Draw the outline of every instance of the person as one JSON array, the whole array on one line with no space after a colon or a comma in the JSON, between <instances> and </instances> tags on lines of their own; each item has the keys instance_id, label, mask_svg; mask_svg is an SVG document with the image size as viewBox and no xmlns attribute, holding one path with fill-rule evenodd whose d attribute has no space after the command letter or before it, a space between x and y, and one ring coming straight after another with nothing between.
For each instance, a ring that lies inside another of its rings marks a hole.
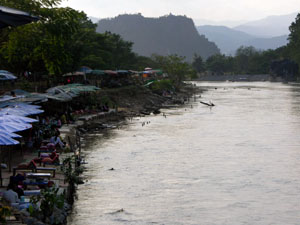
<instances>
[{"instance_id":1,"label":"person","mask_svg":"<svg viewBox=\"0 0 300 225\"><path fill-rule=\"evenodd\" d=\"M14 91L11 91L11 95L12 97L16 97L16 95Z\"/></svg>"},{"instance_id":2,"label":"person","mask_svg":"<svg viewBox=\"0 0 300 225\"><path fill-rule=\"evenodd\" d=\"M6 190L3 194L3 200L4 198L7 202L12 203L19 203L20 201L18 195L14 190L15 188L14 189L15 184L14 183L10 183L8 186L7 191Z\"/></svg>"},{"instance_id":3,"label":"person","mask_svg":"<svg viewBox=\"0 0 300 225\"><path fill-rule=\"evenodd\" d=\"M58 133L56 131L55 135L50 138L50 142L54 144L55 146L59 145L59 146L62 150L65 146L63 142L61 140Z\"/></svg>"},{"instance_id":4,"label":"person","mask_svg":"<svg viewBox=\"0 0 300 225\"><path fill-rule=\"evenodd\" d=\"M61 119L61 123L63 124L67 124L67 122L66 115L64 114L62 114Z\"/></svg>"}]
</instances>

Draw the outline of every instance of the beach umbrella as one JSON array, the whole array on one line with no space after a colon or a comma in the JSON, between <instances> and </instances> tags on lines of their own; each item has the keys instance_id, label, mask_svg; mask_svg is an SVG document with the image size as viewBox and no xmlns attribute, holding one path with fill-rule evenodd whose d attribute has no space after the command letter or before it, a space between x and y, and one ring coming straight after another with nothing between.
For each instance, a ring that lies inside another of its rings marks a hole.
<instances>
[{"instance_id":1,"label":"beach umbrella","mask_svg":"<svg viewBox=\"0 0 300 225\"><path fill-rule=\"evenodd\" d=\"M13 75L5 73L1 73L0 71L0 81L3 80L1 81L13 80L17 79L17 77Z\"/></svg>"},{"instance_id":2,"label":"beach umbrella","mask_svg":"<svg viewBox=\"0 0 300 225\"><path fill-rule=\"evenodd\" d=\"M6 114L15 115L23 116L34 115L39 114L44 112L44 110L34 108L30 107L8 107L0 109L0 115L4 115Z\"/></svg>"},{"instance_id":3,"label":"beach umbrella","mask_svg":"<svg viewBox=\"0 0 300 225\"><path fill-rule=\"evenodd\" d=\"M5 135L1 134L0 135L0 151L1 149L0 154L2 151L2 147L5 147L19 144L19 141L17 141L11 138L4 134ZM3 183L2 182L2 169L0 164L0 184L2 188ZM11 171L11 152L9 152L9 171ZM0 162L1 163L2 159Z\"/></svg>"},{"instance_id":4,"label":"beach umbrella","mask_svg":"<svg viewBox=\"0 0 300 225\"><path fill-rule=\"evenodd\" d=\"M0 115L0 124L2 121L6 122L4 121L10 122L25 123L29 123L38 122L38 120L26 117L15 115L11 115L7 114L9 115Z\"/></svg>"},{"instance_id":5,"label":"beach umbrella","mask_svg":"<svg viewBox=\"0 0 300 225\"><path fill-rule=\"evenodd\" d=\"M11 133L25 130L32 128L32 125L31 124L23 123L6 122L1 121L3 122L0 122L0 130Z\"/></svg>"},{"instance_id":6,"label":"beach umbrella","mask_svg":"<svg viewBox=\"0 0 300 225\"><path fill-rule=\"evenodd\" d=\"M13 145L19 144L19 142L13 139L12 138L2 134L0 134L0 146L4 146Z\"/></svg>"},{"instance_id":7,"label":"beach umbrella","mask_svg":"<svg viewBox=\"0 0 300 225\"><path fill-rule=\"evenodd\" d=\"M20 138L23 136L13 133L7 132L0 130L0 135L4 135L11 138Z\"/></svg>"},{"instance_id":8,"label":"beach umbrella","mask_svg":"<svg viewBox=\"0 0 300 225\"><path fill-rule=\"evenodd\" d=\"M33 22L38 20L38 17L31 16L29 13L14 9L2 6L0 6L0 28L4 28L10 26L18 26Z\"/></svg>"},{"instance_id":9,"label":"beach umbrella","mask_svg":"<svg viewBox=\"0 0 300 225\"><path fill-rule=\"evenodd\" d=\"M42 107L39 105L32 105L27 103L21 102L7 102L5 103L0 104L0 107L3 106L3 108L8 106L15 107L28 108L33 109L37 109ZM27 94L25 95L30 95L31 93ZM17 95L19 94L17 93L16 93Z\"/></svg>"}]
</instances>

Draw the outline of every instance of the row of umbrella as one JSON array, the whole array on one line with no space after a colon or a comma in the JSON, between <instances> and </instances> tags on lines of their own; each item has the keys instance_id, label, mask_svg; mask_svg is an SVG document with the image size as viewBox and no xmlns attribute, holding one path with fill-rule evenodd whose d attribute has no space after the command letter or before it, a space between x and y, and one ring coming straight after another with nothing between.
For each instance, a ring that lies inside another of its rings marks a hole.
<instances>
[{"instance_id":1,"label":"row of umbrella","mask_svg":"<svg viewBox=\"0 0 300 225\"><path fill-rule=\"evenodd\" d=\"M100 89L98 87L90 85L86 85L74 83L75 84L62 85L50 88L51 89L46 90L47 94L45 95L49 98L50 98L61 101L71 101L73 97L76 97L80 95L80 93L85 92L94 92Z\"/></svg>"},{"instance_id":2,"label":"row of umbrella","mask_svg":"<svg viewBox=\"0 0 300 225\"><path fill-rule=\"evenodd\" d=\"M0 148L3 146L19 144L19 141L12 139L20 136L13 133L15 131L26 129L30 128L32 126L28 123L20 122L21 119L25 120L25 118L18 117L18 120L14 120L13 115L16 115L11 112L5 112L2 108L1 113L2 122L0 122L1 127L0 130ZM36 21L40 18L32 16L29 13L13 9L6 7L0 6L0 29L2 29L11 26L18 26L26 24L35 21ZM7 79L14 80L13 74L7 74L7 71L2 71L1 77L3 80ZM0 184L2 187L2 176L1 165L0 168ZM23 111L22 115L25 115L26 110L15 110L15 112ZM9 162L9 168L11 171L11 160ZM7 110L13 110L11 109L4 109ZM18 129L16 130L17 126L18 123ZM11 159L11 153L9 158Z\"/></svg>"},{"instance_id":3,"label":"row of umbrella","mask_svg":"<svg viewBox=\"0 0 300 225\"><path fill-rule=\"evenodd\" d=\"M40 109L39 110L40 106L31 105L23 103L17 103L13 104L8 106L9 107L1 108L0 111L0 146L13 145L19 144L20 143L12 138L18 138L22 136L18 135L13 132L18 132L26 130L32 128L32 127L31 123L38 122L38 120L31 118L25 116L38 114L44 112L44 111Z\"/></svg>"}]
</instances>

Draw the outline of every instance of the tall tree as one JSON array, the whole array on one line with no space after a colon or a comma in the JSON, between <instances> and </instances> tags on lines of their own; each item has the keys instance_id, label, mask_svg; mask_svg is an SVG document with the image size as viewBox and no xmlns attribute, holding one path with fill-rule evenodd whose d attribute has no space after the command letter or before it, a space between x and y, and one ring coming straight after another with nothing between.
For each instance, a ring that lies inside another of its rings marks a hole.
<instances>
[{"instance_id":1,"label":"tall tree","mask_svg":"<svg viewBox=\"0 0 300 225\"><path fill-rule=\"evenodd\" d=\"M39 22L28 24L27 25L11 29L8 31L8 35L5 36L6 40L2 40L1 53L7 61L10 67L17 72L21 72L21 70L30 70L34 72L46 72L50 74L61 74L67 71L67 68L71 68L74 63L74 58L70 47L76 40L75 34L79 31L88 20L86 15L82 12L79 12L70 8L62 8L56 7L62 0L8 0L10 1L0 0L0 4L29 12L40 18Z\"/></svg>"},{"instance_id":2,"label":"tall tree","mask_svg":"<svg viewBox=\"0 0 300 225\"><path fill-rule=\"evenodd\" d=\"M199 73L203 72L204 70L205 72L205 64L201 56L199 56L196 54L195 53L194 58L192 64L193 68Z\"/></svg>"},{"instance_id":3,"label":"tall tree","mask_svg":"<svg viewBox=\"0 0 300 225\"><path fill-rule=\"evenodd\" d=\"M300 14L298 14L296 18L295 22L293 22L289 28L290 31L288 48L292 58L294 60L300 65Z\"/></svg>"},{"instance_id":4,"label":"tall tree","mask_svg":"<svg viewBox=\"0 0 300 225\"><path fill-rule=\"evenodd\" d=\"M177 55L161 56L157 55L153 55L152 57L154 61L158 64L160 68L162 68L164 72L168 73L169 77L173 80L176 88L179 88L182 83L182 81L188 77L194 76L195 72L195 71L190 64L185 61L185 57L182 57Z\"/></svg>"}]
</instances>

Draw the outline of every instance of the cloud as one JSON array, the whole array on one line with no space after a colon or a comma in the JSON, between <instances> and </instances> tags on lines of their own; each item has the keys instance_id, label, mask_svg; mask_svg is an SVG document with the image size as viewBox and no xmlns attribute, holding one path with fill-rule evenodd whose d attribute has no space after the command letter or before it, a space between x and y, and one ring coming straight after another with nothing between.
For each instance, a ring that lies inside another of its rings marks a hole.
<instances>
[{"instance_id":1,"label":"cloud","mask_svg":"<svg viewBox=\"0 0 300 225\"><path fill-rule=\"evenodd\" d=\"M65 6L69 6L76 9L85 11L88 15L101 18L114 17L120 14L129 13L141 13L145 16L150 17L157 17L171 13L177 15L185 15L192 18L203 18L211 20L255 20L270 15L276 15L292 13L300 9L300 0L219 0L143 0L68 0L61 5Z\"/></svg>"}]
</instances>

